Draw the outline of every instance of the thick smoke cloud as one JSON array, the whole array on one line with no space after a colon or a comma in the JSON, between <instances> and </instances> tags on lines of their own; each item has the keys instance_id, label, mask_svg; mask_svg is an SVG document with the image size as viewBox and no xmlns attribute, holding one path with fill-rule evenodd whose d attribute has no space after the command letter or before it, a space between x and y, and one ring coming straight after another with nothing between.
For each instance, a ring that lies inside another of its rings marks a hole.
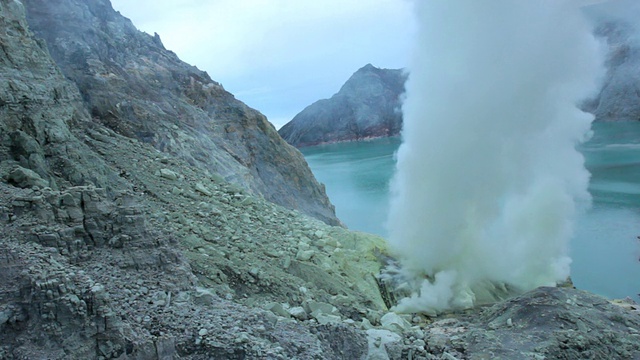
<instances>
[{"instance_id":1,"label":"thick smoke cloud","mask_svg":"<svg viewBox=\"0 0 640 360\"><path fill-rule=\"evenodd\" d=\"M397 304L397 311L435 312L451 308L469 307L507 289L521 291L565 280L569 273L568 243L572 235L572 223L578 210L589 203L588 185L589 175L575 146L588 134L592 116L579 110L575 105L596 90L596 78L601 75L601 46L594 38L576 2L551 0L522 1L506 0L479 1L475 0L439 1L415 0L415 10L419 29L407 87L407 97L403 107L404 116L403 143L398 153L397 169L392 184L393 199L388 223L391 243L415 294Z\"/></svg>"}]
</instances>

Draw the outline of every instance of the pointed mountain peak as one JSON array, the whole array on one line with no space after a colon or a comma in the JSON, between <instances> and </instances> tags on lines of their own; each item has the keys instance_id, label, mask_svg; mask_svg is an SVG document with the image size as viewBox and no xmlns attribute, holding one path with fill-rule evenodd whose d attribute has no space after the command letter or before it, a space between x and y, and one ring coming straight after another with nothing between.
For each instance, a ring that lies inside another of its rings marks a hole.
<instances>
[{"instance_id":1,"label":"pointed mountain peak","mask_svg":"<svg viewBox=\"0 0 640 360\"><path fill-rule=\"evenodd\" d=\"M370 63L369 63L364 66L365 67L360 68L357 72L368 72L378 70L380 69L374 66Z\"/></svg>"}]
</instances>

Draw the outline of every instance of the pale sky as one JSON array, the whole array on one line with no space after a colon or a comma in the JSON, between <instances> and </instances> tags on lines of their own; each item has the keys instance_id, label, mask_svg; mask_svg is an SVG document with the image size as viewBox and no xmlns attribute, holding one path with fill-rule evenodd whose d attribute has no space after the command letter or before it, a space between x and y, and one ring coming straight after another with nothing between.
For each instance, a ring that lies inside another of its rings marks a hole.
<instances>
[{"instance_id":1,"label":"pale sky","mask_svg":"<svg viewBox=\"0 0 640 360\"><path fill-rule=\"evenodd\" d=\"M137 28L150 34L158 33L167 49L174 51L182 60L208 72L212 79L219 82L239 99L260 111L278 128L293 118L296 114L315 101L332 96L353 72L368 63L384 68L402 68L407 66L414 29L411 2L406 0L159 0L111 0L114 8L133 21Z\"/></svg>"}]
</instances>

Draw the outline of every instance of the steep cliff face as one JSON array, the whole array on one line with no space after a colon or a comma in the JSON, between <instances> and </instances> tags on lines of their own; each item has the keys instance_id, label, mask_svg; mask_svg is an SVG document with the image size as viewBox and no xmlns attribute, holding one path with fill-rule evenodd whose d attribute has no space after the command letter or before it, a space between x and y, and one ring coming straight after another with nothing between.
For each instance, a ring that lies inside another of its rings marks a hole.
<instances>
[{"instance_id":1,"label":"steep cliff face","mask_svg":"<svg viewBox=\"0 0 640 360\"><path fill-rule=\"evenodd\" d=\"M584 109L596 115L596 121L640 121L640 43L637 37L639 33L637 24L620 18L600 14L595 15L599 24L595 31L596 35L605 39L608 47L608 52L606 62L607 72L600 92L596 98L586 103Z\"/></svg>"},{"instance_id":2,"label":"steep cliff face","mask_svg":"<svg viewBox=\"0 0 640 360\"><path fill-rule=\"evenodd\" d=\"M66 184L78 185L91 184L109 187L117 182L117 176L106 168L101 160L90 152L87 147L72 134L68 127L87 126L87 117L82 106L77 88L66 80L50 57L44 44L35 40L28 31L22 4L14 1L2 2L2 27L4 32L0 49L0 174L7 181L21 187L36 186L57 188Z\"/></svg>"},{"instance_id":3,"label":"steep cliff face","mask_svg":"<svg viewBox=\"0 0 640 360\"><path fill-rule=\"evenodd\" d=\"M343 141L351 141L369 138L393 136L399 135L402 126L401 101L406 75L402 70L380 69L368 64L354 73L336 94L329 99L320 100L307 107L279 130L279 134L288 142L296 147Z\"/></svg>"},{"instance_id":4,"label":"steep cliff face","mask_svg":"<svg viewBox=\"0 0 640 360\"><path fill-rule=\"evenodd\" d=\"M317 183L302 156L279 137L274 128L263 115L237 100L204 72L179 60L175 54L165 49L157 35L153 37L138 31L131 22L114 10L108 0L25 0L29 25L38 36L44 39L53 58L64 74L78 86L84 105L95 121L105 125L120 134L146 142L163 152L174 155L264 197L278 204L297 209L333 224L339 223L321 184Z\"/></svg>"}]
</instances>

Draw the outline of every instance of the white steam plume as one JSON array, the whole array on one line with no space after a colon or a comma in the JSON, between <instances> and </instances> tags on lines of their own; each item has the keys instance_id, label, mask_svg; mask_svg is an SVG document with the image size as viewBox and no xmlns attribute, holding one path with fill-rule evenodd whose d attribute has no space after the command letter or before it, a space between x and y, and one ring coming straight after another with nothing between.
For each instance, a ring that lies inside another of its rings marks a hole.
<instances>
[{"instance_id":1,"label":"white steam plume","mask_svg":"<svg viewBox=\"0 0 640 360\"><path fill-rule=\"evenodd\" d=\"M602 74L601 46L594 38L576 2L561 0L447 0L415 0L415 7L418 23L417 43L407 85L407 97L403 107L404 115L403 143L398 152L397 168L392 185L393 196L388 224L391 244L400 259L404 273L413 280L413 295L400 301L395 310L407 312L436 312L447 309L472 306L475 302L488 301L498 284L520 291L565 280L569 274L568 243L572 235L572 223L580 204L588 205L590 199L587 189L589 176L575 147L588 133L592 116L579 110L575 105L596 90L596 78Z\"/></svg>"}]
</instances>

